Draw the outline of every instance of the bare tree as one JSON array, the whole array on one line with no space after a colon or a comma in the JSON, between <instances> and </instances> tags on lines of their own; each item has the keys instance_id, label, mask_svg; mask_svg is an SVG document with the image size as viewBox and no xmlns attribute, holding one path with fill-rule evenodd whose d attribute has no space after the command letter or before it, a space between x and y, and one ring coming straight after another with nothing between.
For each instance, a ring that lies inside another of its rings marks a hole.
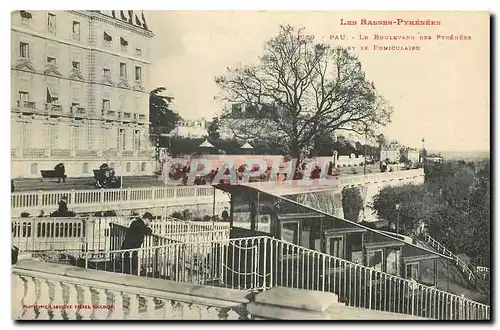
<instances>
[{"instance_id":1,"label":"bare tree","mask_svg":"<svg viewBox=\"0 0 500 330\"><path fill-rule=\"evenodd\" d=\"M243 104L247 106L248 112L236 117L229 107L223 114L226 123L237 137L248 139L257 139L281 143L288 154L294 158L312 147L317 136L331 134L336 130L341 129L364 134L365 127L369 127L371 135L379 127L389 122L393 110L381 96L377 94L374 84L366 79L365 74L357 57L340 47L335 47L322 43L317 43L301 29L296 29L290 26L281 26L278 35L266 42L263 53L258 64L232 69L228 68L226 74L214 78L222 92L219 98L231 104Z\"/></svg>"}]
</instances>

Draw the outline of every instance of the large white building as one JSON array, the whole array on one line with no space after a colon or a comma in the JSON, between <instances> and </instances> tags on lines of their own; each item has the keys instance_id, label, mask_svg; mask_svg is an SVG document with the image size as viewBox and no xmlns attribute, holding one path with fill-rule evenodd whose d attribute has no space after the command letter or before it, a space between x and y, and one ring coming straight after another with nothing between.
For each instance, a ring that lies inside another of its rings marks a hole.
<instances>
[{"instance_id":1,"label":"large white building","mask_svg":"<svg viewBox=\"0 0 500 330\"><path fill-rule=\"evenodd\" d=\"M196 138L201 138L207 135L207 129L209 122L204 117L199 119L183 119L178 122L176 127L172 133L177 136L183 137Z\"/></svg>"},{"instance_id":2,"label":"large white building","mask_svg":"<svg viewBox=\"0 0 500 330\"><path fill-rule=\"evenodd\" d=\"M117 167L117 174L138 175L150 174L153 169L152 151L148 138L149 89L147 85L150 65L150 41L153 35L142 12L118 11L16 11L12 12L11 65L11 134L12 178L40 177L40 170L52 169L59 162L65 162L67 176L73 177L92 176L93 170L106 161Z\"/></svg>"}]
</instances>

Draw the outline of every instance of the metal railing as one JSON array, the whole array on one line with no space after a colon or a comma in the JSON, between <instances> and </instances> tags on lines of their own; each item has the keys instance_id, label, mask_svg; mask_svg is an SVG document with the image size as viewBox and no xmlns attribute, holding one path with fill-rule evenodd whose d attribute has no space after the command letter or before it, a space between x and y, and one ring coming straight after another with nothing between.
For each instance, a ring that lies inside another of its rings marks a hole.
<instances>
[{"instance_id":1,"label":"metal railing","mask_svg":"<svg viewBox=\"0 0 500 330\"><path fill-rule=\"evenodd\" d=\"M108 205L114 203L126 205L135 202L143 202L164 201L181 198L200 197L212 197L214 193L214 188L210 186L200 186L168 187L137 188L115 189L50 191L26 192L20 192L11 194L11 208L29 211L32 209L38 209L50 207L56 207L63 196L67 196L69 205L73 207L96 206Z\"/></svg>"},{"instance_id":2,"label":"metal railing","mask_svg":"<svg viewBox=\"0 0 500 330\"><path fill-rule=\"evenodd\" d=\"M461 260L461 259L449 250L443 245L428 234L424 233L423 236L424 240L433 248L438 252L446 256L453 258L456 263L465 275L467 275L469 280L471 280L475 279L476 275L473 270L470 269L466 263Z\"/></svg>"},{"instance_id":3,"label":"metal railing","mask_svg":"<svg viewBox=\"0 0 500 330\"><path fill-rule=\"evenodd\" d=\"M118 250L134 217L79 217L65 218L61 217L29 218L12 218L12 243L24 252L63 251L93 251ZM144 246L163 245L173 241L178 242L190 243L207 241L229 239L230 231L229 223L197 222L179 220L168 217L154 220L151 226L156 241L150 244L146 242Z\"/></svg>"},{"instance_id":4,"label":"metal railing","mask_svg":"<svg viewBox=\"0 0 500 330\"><path fill-rule=\"evenodd\" d=\"M104 270L206 285L229 287L236 289L254 291L264 290L277 286L281 286L300 289L333 292L338 296L339 300L349 306L418 316L432 319L451 320L486 320L490 318L490 307L486 305L428 286L322 253L266 236L206 242L188 243L178 243L142 249L107 252L106 262L99 264L85 263L86 267ZM81 259L89 260L92 253L81 253ZM127 260L135 258L136 268L128 266L135 262Z\"/></svg>"}]
</instances>

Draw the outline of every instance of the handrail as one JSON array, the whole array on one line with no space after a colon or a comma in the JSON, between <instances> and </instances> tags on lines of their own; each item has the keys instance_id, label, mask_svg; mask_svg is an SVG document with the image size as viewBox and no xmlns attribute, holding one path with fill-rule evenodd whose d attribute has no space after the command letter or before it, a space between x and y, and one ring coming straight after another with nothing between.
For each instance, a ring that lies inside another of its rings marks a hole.
<instances>
[{"instance_id":1,"label":"handrail","mask_svg":"<svg viewBox=\"0 0 500 330\"><path fill-rule=\"evenodd\" d=\"M452 257L457 264L467 276L468 276L469 280L475 279L476 275L468 266L465 262L464 262L457 256L449 250L443 245L428 234L424 232L424 238L426 241L428 243L435 249L439 252L445 255Z\"/></svg>"},{"instance_id":2,"label":"handrail","mask_svg":"<svg viewBox=\"0 0 500 330\"><path fill-rule=\"evenodd\" d=\"M139 257L139 265L154 277L155 273L177 281L208 285L222 286L241 290L259 291L278 286L309 290L333 292L348 306L420 316L428 318L453 320L490 319L490 306L429 286L372 268L268 236L256 236L258 237L241 238L218 241L189 243L178 243L139 249L135 252ZM123 259L122 254L131 251L109 251L109 259ZM116 271L111 262L107 271ZM139 274L137 269L134 274Z\"/></svg>"}]
</instances>

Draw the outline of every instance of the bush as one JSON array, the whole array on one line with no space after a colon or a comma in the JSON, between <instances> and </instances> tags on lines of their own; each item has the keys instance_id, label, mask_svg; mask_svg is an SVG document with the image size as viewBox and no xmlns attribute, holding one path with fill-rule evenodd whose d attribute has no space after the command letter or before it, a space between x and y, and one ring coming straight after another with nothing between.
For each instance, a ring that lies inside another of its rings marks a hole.
<instances>
[{"instance_id":1,"label":"bush","mask_svg":"<svg viewBox=\"0 0 500 330\"><path fill-rule=\"evenodd\" d=\"M344 214L345 219L357 222L359 217L360 212L363 207L363 201L361 197L360 189L357 187L347 187L342 190L342 203Z\"/></svg>"}]
</instances>

